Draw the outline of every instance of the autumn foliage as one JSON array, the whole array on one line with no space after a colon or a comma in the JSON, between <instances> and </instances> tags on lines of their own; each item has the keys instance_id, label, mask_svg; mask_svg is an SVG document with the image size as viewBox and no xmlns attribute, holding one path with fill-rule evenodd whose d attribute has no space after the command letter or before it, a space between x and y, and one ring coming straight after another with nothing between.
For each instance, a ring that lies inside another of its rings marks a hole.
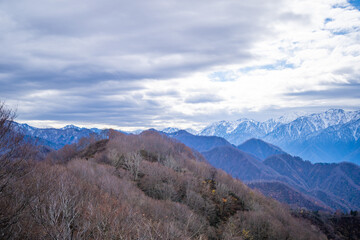
<instances>
[{"instance_id":1,"label":"autumn foliage","mask_svg":"<svg viewBox=\"0 0 360 240\"><path fill-rule=\"evenodd\" d=\"M1 239L327 239L318 230L307 222L292 217L288 209L279 203L251 190L242 183L222 171L213 168L200 155L184 145L154 131L146 131L139 135L127 135L110 131L108 140L84 139L78 144L71 145L50 154L42 161L25 159L26 164L20 163L21 157L6 157L11 164L19 163L21 167L13 168L1 168L2 174L6 174L9 180L4 182L0 195Z\"/></svg>"}]
</instances>

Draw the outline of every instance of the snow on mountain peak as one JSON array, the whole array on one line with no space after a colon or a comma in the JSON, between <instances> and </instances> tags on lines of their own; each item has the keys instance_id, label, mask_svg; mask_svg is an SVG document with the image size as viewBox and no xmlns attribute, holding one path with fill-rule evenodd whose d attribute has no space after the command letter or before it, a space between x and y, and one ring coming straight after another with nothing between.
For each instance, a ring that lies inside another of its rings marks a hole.
<instances>
[{"instance_id":1,"label":"snow on mountain peak","mask_svg":"<svg viewBox=\"0 0 360 240\"><path fill-rule=\"evenodd\" d=\"M277 118L273 118L263 122L259 122L248 118L241 118L235 121L221 121L213 123L204 128L199 134L199 135L223 137L234 144L238 144L247 139L253 137L258 138L262 138L276 142L288 141L290 139L294 140L302 138L308 135L333 126L347 123L354 120L360 119L360 111L345 111L341 109L330 109L324 112L311 114L306 114L298 112L293 113L289 113Z\"/></svg>"},{"instance_id":2,"label":"snow on mountain peak","mask_svg":"<svg viewBox=\"0 0 360 240\"><path fill-rule=\"evenodd\" d=\"M61 130L65 130L70 129L80 130L81 128L71 124L72 125L66 125L65 127L61 128Z\"/></svg>"},{"instance_id":3,"label":"snow on mountain peak","mask_svg":"<svg viewBox=\"0 0 360 240\"><path fill-rule=\"evenodd\" d=\"M279 117L270 119L267 121L273 120L273 121L278 123L285 124L289 123L295 120L300 117L305 115L305 113L303 112L290 112L292 113L287 113Z\"/></svg>"},{"instance_id":4,"label":"snow on mountain peak","mask_svg":"<svg viewBox=\"0 0 360 240\"><path fill-rule=\"evenodd\" d=\"M358 111L345 111L342 109L330 109L326 111L321 113L315 113L308 116L309 121L315 126L316 130L316 131L340 124L344 124L356 119L360 118L360 112Z\"/></svg>"},{"instance_id":5,"label":"snow on mountain peak","mask_svg":"<svg viewBox=\"0 0 360 240\"><path fill-rule=\"evenodd\" d=\"M186 132L190 133L194 135L197 135L198 133L198 131L191 128L186 128L185 131L188 131Z\"/></svg>"},{"instance_id":6,"label":"snow on mountain peak","mask_svg":"<svg viewBox=\"0 0 360 240\"><path fill-rule=\"evenodd\" d=\"M180 130L179 128L169 127L162 129L161 131L165 133L172 133L176 132Z\"/></svg>"}]
</instances>

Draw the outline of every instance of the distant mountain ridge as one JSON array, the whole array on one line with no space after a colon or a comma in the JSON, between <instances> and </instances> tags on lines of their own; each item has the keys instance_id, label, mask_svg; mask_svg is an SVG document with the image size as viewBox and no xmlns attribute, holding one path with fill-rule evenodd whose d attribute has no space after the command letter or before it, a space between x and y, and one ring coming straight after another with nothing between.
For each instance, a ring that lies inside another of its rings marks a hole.
<instances>
[{"instance_id":1,"label":"distant mountain ridge","mask_svg":"<svg viewBox=\"0 0 360 240\"><path fill-rule=\"evenodd\" d=\"M240 145L253 138L259 139L280 147L284 151L310 161L315 162L335 162L348 161L360 165L360 110L356 111L345 111L341 109L331 109L324 112L307 115L291 114L261 122L246 118L243 118L236 121L222 121L211 124L202 130L198 131L191 129L186 129L186 131L194 135L205 136L213 136L222 137L232 144L236 145ZM26 124L18 124L19 130L30 137L34 137L40 140L45 145L58 149L67 144L74 143L83 137L92 134L102 134L103 130L95 128L90 129L77 127L72 124L60 129L50 128L44 129L32 127ZM168 135L179 131L181 128L173 127L169 127L161 130ZM121 131L125 133L139 134L143 131L141 130L130 132Z\"/></svg>"},{"instance_id":2,"label":"distant mountain ridge","mask_svg":"<svg viewBox=\"0 0 360 240\"><path fill-rule=\"evenodd\" d=\"M341 209L346 212L352 209L360 209L360 167L351 163L336 163L338 164L320 163L313 164L310 162L287 154L273 155L263 161L259 160L244 152L231 146L223 146L214 148L209 151L202 153L207 160L215 167L220 168L245 182L250 186L258 189L264 194L275 198L280 201L284 201L291 205L301 207L310 207L314 210L325 209Z\"/></svg>"},{"instance_id":3,"label":"distant mountain ridge","mask_svg":"<svg viewBox=\"0 0 360 240\"><path fill-rule=\"evenodd\" d=\"M223 146L231 146L231 144L223 138L215 136L197 136L190 133L184 130L180 130L180 131L166 134L170 137L174 138L188 146L200 152L208 151L209 150L216 147Z\"/></svg>"},{"instance_id":4,"label":"distant mountain ridge","mask_svg":"<svg viewBox=\"0 0 360 240\"><path fill-rule=\"evenodd\" d=\"M206 152L202 152L203 156L207 159L210 164L217 168L222 169L230 174L234 177L238 178L244 181L253 181L261 179L262 180L273 180L282 177L275 171L261 162L260 160L255 158L251 155L236 148L232 146L219 146L221 147L216 147Z\"/></svg>"},{"instance_id":5,"label":"distant mountain ridge","mask_svg":"<svg viewBox=\"0 0 360 240\"><path fill-rule=\"evenodd\" d=\"M275 155L282 154L286 154L283 150L276 146L268 143L259 139L252 138L237 147L239 149L246 152L250 153L260 159L263 160L270 156Z\"/></svg>"},{"instance_id":6,"label":"distant mountain ridge","mask_svg":"<svg viewBox=\"0 0 360 240\"><path fill-rule=\"evenodd\" d=\"M345 111L341 109L331 109L325 112L296 117L295 119L287 118L272 119L262 122L244 118L236 121L221 121L212 124L200 131L199 135L208 136L216 136L223 137L231 143L237 145L241 144L252 138L257 138L278 146L282 148L283 150L292 154L300 156L313 162L334 162L349 161L360 164L360 110L356 111ZM330 154L328 149L333 149Z\"/></svg>"},{"instance_id":7,"label":"distant mountain ridge","mask_svg":"<svg viewBox=\"0 0 360 240\"><path fill-rule=\"evenodd\" d=\"M270 167L280 174L287 177L287 179L291 179L290 185L303 192L322 201L324 203L334 209L341 209L349 211L351 209L360 209L360 167L354 164L345 162L335 164L325 163L319 163L313 164L300 158L285 154L280 155L274 155L264 160L264 164Z\"/></svg>"},{"instance_id":8,"label":"distant mountain ridge","mask_svg":"<svg viewBox=\"0 0 360 240\"><path fill-rule=\"evenodd\" d=\"M196 135L198 132L195 130L190 128L184 129L182 129L174 127L168 127L163 129L162 128L161 132L168 133L173 133L177 132L181 130L185 130L185 131L194 135Z\"/></svg>"},{"instance_id":9,"label":"distant mountain ridge","mask_svg":"<svg viewBox=\"0 0 360 240\"><path fill-rule=\"evenodd\" d=\"M313 210L319 210L328 211L331 209L323 203L317 199L303 193L297 190L285 183L278 181L255 181L247 184L250 188L259 190L260 192L269 197L271 197L281 202L289 204L293 208L299 208L299 207L308 209Z\"/></svg>"},{"instance_id":10,"label":"distant mountain ridge","mask_svg":"<svg viewBox=\"0 0 360 240\"><path fill-rule=\"evenodd\" d=\"M313 209L342 209L346 211L350 209L359 209L360 189L360 174L359 167L348 163L334 164L312 164L299 158L293 157L278 147L259 139L251 139L236 147L223 138L215 136L202 136L194 135L183 130L172 132L177 129L168 129L170 133L163 133L202 153L213 166L220 168L234 176L247 182L250 186L258 189L267 195L288 203L293 206L306 206ZM57 149L67 144L75 143L83 137L87 137L93 134L100 138L107 138L107 130L81 128L71 125L58 129L51 128L47 129L34 128L26 124L16 124L17 129L29 138L35 138L41 144ZM350 129L347 124L354 126L352 121L340 127L336 125L327 129L328 132L335 133L340 128ZM354 152L354 157L358 156L359 152ZM351 195L357 198L350 199Z\"/></svg>"},{"instance_id":11,"label":"distant mountain ridge","mask_svg":"<svg viewBox=\"0 0 360 240\"><path fill-rule=\"evenodd\" d=\"M44 145L52 148L56 150L59 149L68 144L72 144L77 142L84 137L88 137L92 134L96 135L97 137L104 138L106 137L107 130L102 130L95 128L90 129L77 127L73 125L68 125L64 127L59 129L53 128L38 128L30 126L27 124L22 124L14 122L15 128L27 138L31 138L36 140L38 144Z\"/></svg>"},{"instance_id":12,"label":"distant mountain ridge","mask_svg":"<svg viewBox=\"0 0 360 240\"><path fill-rule=\"evenodd\" d=\"M287 203L294 207L306 207L313 210L332 210L341 209L347 212L353 209L360 209L360 171L360 167L351 163L318 163L314 164L309 161L305 161L298 157L291 156L278 147L258 139L251 139L240 146L236 147L220 137L208 136L199 136L193 135L185 131L179 131L167 135L202 153L209 163L215 167L223 170L235 177L244 181L251 187L259 190L266 195Z\"/></svg>"},{"instance_id":13,"label":"distant mountain ridge","mask_svg":"<svg viewBox=\"0 0 360 240\"><path fill-rule=\"evenodd\" d=\"M78 142L81 138L85 137L89 137L91 134L95 134L98 138L106 138L106 136L108 129L88 128L80 127L73 125L67 125L61 128L37 128L24 123L20 123L14 122L15 128L27 138L31 138L37 140L38 144L44 145L52 148L56 150L61 148L68 144L72 144ZM168 134L173 133L180 131L180 129L178 128L169 127L161 131ZM139 134L145 130L128 131L116 130L125 134ZM189 128L185 130L192 134L198 134L195 130Z\"/></svg>"}]
</instances>

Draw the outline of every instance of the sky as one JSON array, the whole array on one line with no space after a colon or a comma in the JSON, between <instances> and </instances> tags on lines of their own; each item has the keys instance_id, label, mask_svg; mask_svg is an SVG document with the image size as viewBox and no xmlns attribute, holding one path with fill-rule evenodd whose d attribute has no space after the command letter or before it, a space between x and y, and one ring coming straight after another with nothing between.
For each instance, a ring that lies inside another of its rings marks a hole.
<instances>
[{"instance_id":1,"label":"sky","mask_svg":"<svg viewBox=\"0 0 360 240\"><path fill-rule=\"evenodd\" d=\"M69 124L87 127L114 128L126 130L173 127L198 129L218 120L234 120L245 117L263 120L292 112L317 112L333 108L352 110L360 108L360 0L255 0L249 1L227 0L220 1L208 0L191 1L187 0L135 0L131 1L115 0L0 0L0 99L17 112L17 121L40 127L60 127Z\"/></svg>"}]
</instances>

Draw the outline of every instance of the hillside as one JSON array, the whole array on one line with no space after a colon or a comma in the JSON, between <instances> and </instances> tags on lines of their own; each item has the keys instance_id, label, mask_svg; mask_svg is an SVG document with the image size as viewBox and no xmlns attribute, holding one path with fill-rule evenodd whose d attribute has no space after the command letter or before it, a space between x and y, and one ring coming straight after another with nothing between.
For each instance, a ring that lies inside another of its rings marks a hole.
<instances>
[{"instance_id":1,"label":"hillside","mask_svg":"<svg viewBox=\"0 0 360 240\"><path fill-rule=\"evenodd\" d=\"M276 179L277 176L279 176L274 170L263 164L257 159L250 155L234 147L230 146L223 146L214 148L209 151L203 153L204 157L207 159L210 164L216 167L221 169L230 174L234 177L238 178L244 181L250 181L260 179Z\"/></svg>"},{"instance_id":2,"label":"hillside","mask_svg":"<svg viewBox=\"0 0 360 240\"><path fill-rule=\"evenodd\" d=\"M11 180L1 189L5 194L0 195L1 219L12 219L11 223L0 221L3 225L1 233L4 238L25 239L156 239L327 239L324 235L306 221L292 217L288 209L277 202L252 191L241 182L222 171L216 169L204 161L201 155L180 143L154 131L146 131L139 135L126 135L110 130L108 140L94 141L90 139L81 141L82 145L74 144L49 154L44 162L22 162L22 171L6 172Z\"/></svg>"},{"instance_id":3,"label":"hillside","mask_svg":"<svg viewBox=\"0 0 360 240\"><path fill-rule=\"evenodd\" d=\"M293 216L308 219L313 224L319 227L326 235L328 239L341 240L346 240L350 239L352 240L356 240L360 239L360 214L356 211L352 211L348 214L339 214L341 213L330 214L319 211L312 212L303 210L293 212Z\"/></svg>"},{"instance_id":4,"label":"hillside","mask_svg":"<svg viewBox=\"0 0 360 240\"><path fill-rule=\"evenodd\" d=\"M179 131L167 134L170 137L175 139L196 150L196 151L203 152L207 151L215 147L222 146L232 146L229 142L224 139L220 137L210 136L198 136L191 134L184 130Z\"/></svg>"},{"instance_id":5,"label":"hillside","mask_svg":"<svg viewBox=\"0 0 360 240\"><path fill-rule=\"evenodd\" d=\"M351 163L329 164L322 163L312 164L299 158L288 155L276 155L264 160L264 164L270 167L282 175L293 180L291 184L295 188L304 192L320 200L333 209L342 209L348 213L351 209L360 209L360 168L356 165Z\"/></svg>"},{"instance_id":6,"label":"hillside","mask_svg":"<svg viewBox=\"0 0 360 240\"><path fill-rule=\"evenodd\" d=\"M293 209L299 209L304 208L315 211L323 210L324 211L329 211L330 209L323 203L315 198L306 195L298 191L286 184L282 182L272 181L262 181L258 182L251 182L247 184L250 188L258 190L264 195L272 198L284 203L286 203Z\"/></svg>"},{"instance_id":7,"label":"hillside","mask_svg":"<svg viewBox=\"0 0 360 240\"><path fill-rule=\"evenodd\" d=\"M223 170L235 177L249 184L261 181L264 185L257 185L262 193L292 206L305 207L309 209L318 210L325 209L333 211L340 209L346 212L360 208L360 203L357 197L360 193L359 175L360 173L358 166L350 163L326 164L313 164L300 158L287 154L278 147L258 139L252 139L248 141L236 148L230 145L226 140L222 140L218 137L214 137L196 136L183 131L168 135L175 138L192 148L200 151L204 149L211 149L202 153L207 161L214 166ZM265 184L270 189L263 190ZM290 199L290 195L293 198L298 197L298 199ZM281 184L274 184L274 181ZM240 151L239 147L245 151Z\"/></svg>"},{"instance_id":8,"label":"hillside","mask_svg":"<svg viewBox=\"0 0 360 240\"><path fill-rule=\"evenodd\" d=\"M237 147L239 149L248 153L250 153L260 159L263 160L273 155L284 154L285 152L278 147L274 145L268 143L259 139L252 138L243 143Z\"/></svg>"}]
</instances>

